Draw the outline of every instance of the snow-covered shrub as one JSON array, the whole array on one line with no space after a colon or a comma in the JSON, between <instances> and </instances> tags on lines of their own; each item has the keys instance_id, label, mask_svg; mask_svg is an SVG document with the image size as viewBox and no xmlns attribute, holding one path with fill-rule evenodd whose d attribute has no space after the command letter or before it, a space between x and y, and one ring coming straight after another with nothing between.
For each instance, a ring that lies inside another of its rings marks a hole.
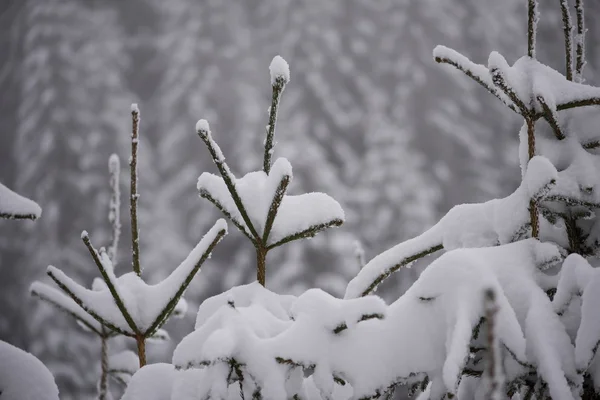
<instances>
[{"instance_id":1,"label":"snow-covered shrub","mask_svg":"<svg viewBox=\"0 0 600 400\"><path fill-rule=\"evenodd\" d=\"M525 121L520 134L521 185L509 196L484 203L457 205L431 229L374 257L349 284L342 300L314 288L297 297L273 293L264 287L264 272L258 274L260 283L239 286L205 301L199 308L195 328L175 349L173 360L171 399L357 399L390 398L398 385L409 385L412 393L421 392L420 399L541 398L566 399L593 398L600 394L600 362L596 354L600 341L600 325L594 311L599 291L595 264L600 251L597 211L600 207L600 133L597 128L598 109L581 107L600 105L600 89L583 84L584 46L583 3L576 0L576 26L573 30L568 1L561 1L565 38L565 75L535 60L536 29L539 16L537 0L528 0L528 54L510 66L501 54L491 52L487 66L477 64L455 51L439 45L434 51L434 60L456 67L485 88ZM270 120L265 148L265 169L237 180L231 175L205 121L200 121L196 129L209 148L223 178L202 174L198 184L201 195L216 204L258 248L270 245L268 211L280 187L287 188L288 164L279 160L269 169L274 118ZM442 250L446 252L430 264L417 281L401 298L389 305L371 293L392 273L427 255ZM140 373L127 394L149 384ZM317 214L333 208L316 203L310 211ZM169 399L147 393L145 398Z\"/></svg>"}]
</instances>

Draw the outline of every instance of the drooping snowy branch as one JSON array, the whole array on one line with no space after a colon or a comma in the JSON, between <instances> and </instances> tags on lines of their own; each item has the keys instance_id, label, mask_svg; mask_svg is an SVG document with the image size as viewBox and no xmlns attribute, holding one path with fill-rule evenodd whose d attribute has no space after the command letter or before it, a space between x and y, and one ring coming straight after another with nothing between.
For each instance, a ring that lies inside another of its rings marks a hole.
<instances>
[{"instance_id":1,"label":"drooping snowy branch","mask_svg":"<svg viewBox=\"0 0 600 400\"><path fill-rule=\"evenodd\" d=\"M485 88L489 92L503 102L508 107L515 112L520 113L519 109L515 105L509 98L494 85L493 81L488 69L483 65L474 63L466 57L454 50L443 46L439 45L433 50L433 55L436 62L441 63L445 63L453 66L464 73Z\"/></svg>"},{"instance_id":2,"label":"drooping snowy branch","mask_svg":"<svg viewBox=\"0 0 600 400\"><path fill-rule=\"evenodd\" d=\"M397 245L377 256L366 264L356 277L349 282L345 295L346 299L368 295L374 291L380 283L398 269L409 265L416 260L441 249L450 250L463 247L482 247L510 243L525 238L531 226L530 222L529 205L532 200L537 202L546 197L550 189L557 183L558 174L553 165L545 158L537 155L529 162L525 176L520 186L514 193L503 199L496 199L480 204L466 204L455 206L434 226L419 236Z\"/></svg>"},{"instance_id":3,"label":"drooping snowy branch","mask_svg":"<svg viewBox=\"0 0 600 400\"><path fill-rule=\"evenodd\" d=\"M27 219L34 220L40 217L42 211L39 205L33 201L20 195L9 189L0 182L0 218L9 219Z\"/></svg>"},{"instance_id":4,"label":"drooping snowy branch","mask_svg":"<svg viewBox=\"0 0 600 400\"><path fill-rule=\"evenodd\" d=\"M75 318L77 322L81 323L85 328L101 336L101 326L96 319L92 317L84 310L71 298L67 296L62 292L54 288L40 282L34 282L30 287L30 294L43 300Z\"/></svg>"}]
</instances>

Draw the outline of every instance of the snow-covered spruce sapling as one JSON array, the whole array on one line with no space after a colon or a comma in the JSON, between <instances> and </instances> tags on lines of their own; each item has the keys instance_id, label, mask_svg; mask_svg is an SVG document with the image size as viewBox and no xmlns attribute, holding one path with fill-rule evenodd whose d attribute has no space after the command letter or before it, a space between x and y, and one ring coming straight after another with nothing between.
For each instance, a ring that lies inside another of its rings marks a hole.
<instances>
[{"instance_id":1,"label":"snow-covered spruce sapling","mask_svg":"<svg viewBox=\"0 0 600 400\"><path fill-rule=\"evenodd\" d=\"M140 367L146 364L146 341L154 336L175 310L183 294L202 265L209 257L214 248L227 232L225 220L219 220L215 224L190 253L184 261L164 280L154 285L148 285L141 278L142 269L140 261L139 238L137 223L137 207L139 196L137 189L138 172L137 167L140 113L136 103L131 106L132 124L130 168L131 177L130 214L132 229L132 264L133 272L124 274L117 278L114 271L114 265L105 248L98 250L92 245L88 234L84 231L81 237L100 273L103 281L103 286L90 290L75 282L60 270L52 266L48 267L47 273L66 294L101 325L112 331L136 340Z\"/></svg>"},{"instance_id":2,"label":"snow-covered spruce sapling","mask_svg":"<svg viewBox=\"0 0 600 400\"><path fill-rule=\"evenodd\" d=\"M82 328L98 337L101 346L100 369L100 378L98 382L98 400L106 400L109 389L108 380L109 376L126 386L128 378L136 372L140 366L135 355L135 368L129 361L133 353L126 351L109 356L109 340L121 335L111 330L94 319L71 298L62 292L41 282L35 282L29 287L32 295L50 304L65 313L73 317ZM111 194L109 204L108 220L111 227L111 240L106 253L115 268L117 263L117 251L121 232L119 175L121 170L118 156L114 153L108 160ZM173 316L182 316L185 309L185 302L182 298L173 312ZM92 290L105 290L106 286L100 277L93 281ZM169 337L166 332L160 330L154 335L153 340L161 340Z\"/></svg>"},{"instance_id":3,"label":"snow-covered spruce sapling","mask_svg":"<svg viewBox=\"0 0 600 400\"><path fill-rule=\"evenodd\" d=\"M208 122L204 119L197 122L196 131L206 145L221 177L205 172L199 177L197 187L201 196L215 205L252 243L256 249L257 279L264 287L266 279L266 258L269 251L279 246L295 240L312 237L324 229L342 224L344 220L343 210L335 200L323 193L312 193L295 196L285 195L292 178L292 167L286 159L280 158L271 164L275 143L274 139L279 105L282 93L290 78L289 66L283 58L276 56L269 67L272 87L272 99L269 111L269 122L266 128L266 137L264 143L263 170L249 173L241 178L237 179L227 164L219 146L213 138Z\"/></svg>"}]
</instances>

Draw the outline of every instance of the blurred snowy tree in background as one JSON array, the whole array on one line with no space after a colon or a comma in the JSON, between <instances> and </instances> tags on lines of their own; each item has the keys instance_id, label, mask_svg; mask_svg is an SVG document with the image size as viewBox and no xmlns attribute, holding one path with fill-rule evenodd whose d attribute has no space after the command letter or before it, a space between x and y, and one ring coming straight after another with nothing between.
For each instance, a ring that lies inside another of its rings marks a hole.
<instances>
[{"instance_id":1,"label":"blurred snowy tree in background","mask_svg":"<svg viewBox=\"0 0 600 400\"><path fill-rule=\"evenodd\" d=\"M468 79L455 79L460 73L435 65L430 52L438 42L468 54L474 61L485 62L490 49L498 50L512 62L524 52L524 1L464 0L332 0L328 1L138 0L119 1L77 0L5 0L0 6L0 180L41 204L45 216L34 225L0 222L0 261L1 285L0 339L34 352L54 372L63 400L95 393L96 372L85 367L100 354L93 337L71 328L72 321L29 299L27 288L33 280L43 278L46 264L59 264L81 283L91 284L93 269L78 236L85 227L102 226L106 216L106 161L111 153L127 154L128 105L135 99L144 108L140 192L142 197L140 215L147 281L157 282L171 272L164 267L182 259L218 216L213 207L198 198L195 181L213 163L192 129L199 117L208 118L235 173L258 169L270 93L264 66L278 53L294 66L293 84L286 91L278 124L278 153L294 164L294 192L325 190L341 203L347 216L345 225L303 244L292 244L272 257L267 277L271 291L296 294L315 285L339 296L357 269L353 244L357 238L365 245L367 258L423 231L455 204L485 200L510 194L518 185L517 131L521 121ZM194 309L206 297L254 280L254 250L239 232L232 232L192 283L186 297ZM560 32L553 28L560 20L559 3L548 5L540 30L540 60L560 70L563 49L545 43L561 43ZM396 299L415 279L418 271L405 270L379 292L388 299ZM589 45L586 78L591 84L600 84L600 49ZM169 329L176 342L192 328L193 316ZM590 22L600 18L600 3L589 1L586 17ZM598 24L589 23L588 43L598 42L600 31ZM149 356L152 361L169 358L172 349L166 346ZM100 242L109 237L109 231L91 232ZM31 318L20 318L25 306Z\"/></svg>"}]
</instances>

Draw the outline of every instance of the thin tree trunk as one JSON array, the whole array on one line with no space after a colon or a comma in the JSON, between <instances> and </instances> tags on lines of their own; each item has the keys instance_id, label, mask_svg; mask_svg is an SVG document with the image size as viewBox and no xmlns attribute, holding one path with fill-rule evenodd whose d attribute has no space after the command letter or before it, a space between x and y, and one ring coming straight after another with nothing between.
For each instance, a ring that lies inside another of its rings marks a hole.
<instances>
[{"instance_id":1,"label":"thin tree trunk","mask_svg":"<svg viewBox=\"0 0 600 400\"><path fill-rule=\"evenodd\" d=\"M259 283L263 286L265 286L266 276L266 258L267 250L262 247L256 247L257 261L257 279Z\"/></svg>"}]
</instances>

